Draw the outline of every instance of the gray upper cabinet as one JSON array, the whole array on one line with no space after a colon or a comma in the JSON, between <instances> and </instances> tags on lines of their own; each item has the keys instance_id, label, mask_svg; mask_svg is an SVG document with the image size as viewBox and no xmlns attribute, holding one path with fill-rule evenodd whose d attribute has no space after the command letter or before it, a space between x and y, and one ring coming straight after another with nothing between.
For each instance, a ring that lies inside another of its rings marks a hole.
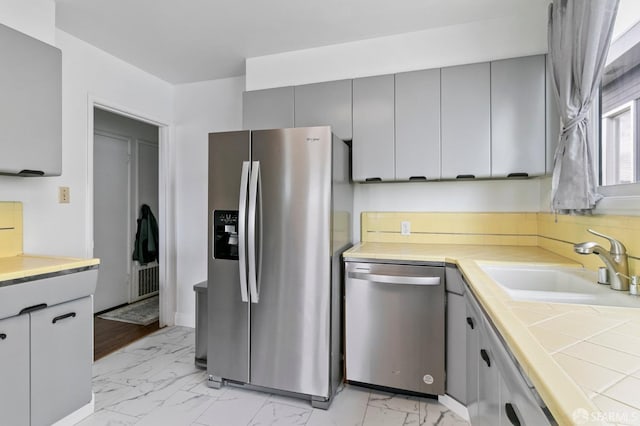
<instances>
[{"instance_id":1,"label":"gray upper cabinet","mask_svg":"<svg viewBox=\"0 0 640 426\"><path fill-rule=\"evenodd\" d=\"M286 87L243 92L243 128L253 130L283 128L290 128L295 126L294 121L294 87Z\"/></svg>"},{"instance_id":2,"label":"gray upper cabinet","mask_svg":"<svg viewBox=\"0 0 640 426\"><path fill-rule=\"evenodd\" d=\"M374 181L379 180L390 181L395 179L394 117L394 74L356 79L353 80L353 139L352 143L353 171L353 181Z\"/></svg>"},{"instance_id":3,"label":"gray upper cabinet","mask_svg":"<svg viewBox=\"0 0 640 426\"><path fill-rule=\"evenodd\" d=\"M27 176L39 176L60 175L62 171L62 81L61 51L52 46L0 24L0 123L0 173Z\"/></svg>"},{"instance_id":4,"label":"gray upper cabinet","mask_svg":"<svg viewBox=\"0 0 640 426\"><path fill-rule=\"evenodd\" d=\"M397 180L409 180L417 178L440 179L440 69L427 70L401 73L395 75L395 168Z\"/></svg>"},{"instance_id":5,"label":"gray upper cabinet","mask_svg":"<svg viewBox=\"0 0 640 426\"><path fill-rule=\"evenodd\" d=\"M545 148L546 140L545 117L545 55L538 55L491 62L491 127L492 177L535 176L545 174Z\"/></svg>"},{"instance_id":6,"label":"gray upper cabinet","mask_svg":"<svg viewBox=\"0 0 640 426\"><path fill-rule=\"evenodd\" d=\"M441 177L445 179L469 177L481 178L490 176L491 169L490 88L490 63L479 63L445 68L441 70L442 83L441 88L441 114L442 170Z\"/></svg>"},{"instance_id":7,"label":"gray upper cabinet","mask_svg":"<svg viewBox=\"0 0 640 426\"><path fill-rule=\"evenodd\" d=\"M294 90L295 106L295 126L298 127L330 125L334 134L343 140L352 140L352 80L341 80L335 81L296 86Z\"/></svg>"}]
</instances>

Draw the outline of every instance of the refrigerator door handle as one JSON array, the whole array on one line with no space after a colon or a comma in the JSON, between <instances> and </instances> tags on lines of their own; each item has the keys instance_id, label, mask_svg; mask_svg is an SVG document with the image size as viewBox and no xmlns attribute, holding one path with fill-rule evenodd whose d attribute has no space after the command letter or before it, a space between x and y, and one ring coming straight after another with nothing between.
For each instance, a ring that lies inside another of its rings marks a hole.
<instances>
[{"instance_id":1,"label":"refrigerator door handle","mask_svg":"<svg viewBox=\"0 0 640 426\"><path fill-rule=\"evenodd\" d=\"M248 302L247 268L246 253L246 227L247 205L247 194L250 169L250 161L244 161L242 165L239 201L238 224L238 249L240 288L242 302Z\"/></svg>"},{"instance_id":2,"label":"refrigerator door handle","mask_svg":"<svg viewBox=\"0 0 640 426\"><path fill-rule=\"evenodd\" d=\"M260 161L253 161L251 168L251 175L249 187L248 231L248 278L250 294L252 303L259 303L259 292L258 283L259 279L258 272L258 264L257 259L258 255L256 250L257 244L256 231L261 232L261 227L256 228L256 220L258 204L260 175Z\"/></svg>"}]
</instances>

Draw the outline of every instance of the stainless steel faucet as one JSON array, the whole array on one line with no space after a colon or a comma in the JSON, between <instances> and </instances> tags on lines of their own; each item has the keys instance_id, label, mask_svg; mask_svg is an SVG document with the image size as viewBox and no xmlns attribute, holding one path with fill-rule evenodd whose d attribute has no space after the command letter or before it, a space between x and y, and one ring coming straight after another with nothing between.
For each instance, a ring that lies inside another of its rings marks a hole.
<instances>
[{"instance_id":1,"label":"stainless steel faucet","mask_svg":"<svg viewBox=\"0 0 640 426\"><path fill-rule=\"evenodd\" d=\"M599 256L606 266L609 272L609 276L611 289L625 291L629 290L629 278L628 259L625 246L620 242L613 238L590 229L587 231L595 235L609 240L611 247L609 251L594 242L586 242L575 244L574 249L575 252L582 255L595 254Z\"/></svg>"}]
</instances>

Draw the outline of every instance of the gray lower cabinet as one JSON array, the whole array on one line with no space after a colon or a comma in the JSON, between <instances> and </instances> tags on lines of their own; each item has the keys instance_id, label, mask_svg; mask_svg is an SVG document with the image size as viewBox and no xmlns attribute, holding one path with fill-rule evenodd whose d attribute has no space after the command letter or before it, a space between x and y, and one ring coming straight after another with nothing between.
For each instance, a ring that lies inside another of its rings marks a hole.
<instances>
[{"instance_id":1,"label":"gray lower cabinet","mask_svg":"<svg viewBox=\"0 0 640 426\"><path fill-rule=\"evenodd\" d=\"M243 128L253 130L265 129L288 128L294 127L294 87L286 87L260 90L243 92Z\"/></svg>"},{"instance_id":2,"label":"gray lower cabinet","mask_svg":"<svg viewBox=\"0 0 640 426\"><path fill-rule=\"evenodd\" d=\"M447 292L446 363L446 393L461 403L467 405L468 401L467 382L467 368L466 357L467 353L466 338L466 306L464 296L464 283L462 277L456 267L448 266L445 269L446 276L445 280Z\"/></svg>"},{"instance_id":3,"label":"gray lower cabinet","mask_svg":"<svg viewBox=\"0 0 640 426\"><path fill-rule=\"evenodd\" d=\"M469 400L467 407L472 425L527 425L536 426L549 425L552 423L543 410L544 405L532 385L528 383L524 375L495 330L489 319L485 316L471 292L467 290L465 294L467 310L467 369Z\"/></svg>"},{"instance_id":4,"label":"gray lower cabinet","mask_svg":"<svg viewBox=\"0 0 640 426\"><path fill-rule=\"evenodd\" d=\"M536 176L545 175L545 145L546 141L545 106L545 55L536 55L495 61L491 62L491 177Z\"/></svg>"},{"instance_id":5,"label":"gray lower cabinet","mask_svg":"<svg viewBox=\"0 0 640 426\"><path fill-rule=\"evenodd\" d=\"M394 119L394 75L377 76L353 79L353 129L352 152L352 172L354 181L391 181L395 179Z\"/></svg>"},{"instance_id":6,"label":"gray lower cabinet","mask_svg":"<svg viewBox=\"0 0 640 426\"><path fill-rule=\"evenodd\" d=\"M471 421L478 418L478 397L479 393L478 386L480 359L480 329L482 322L481 314L473 298L468 291L465 295L466 315L465 321L466 325L466 344L467 350L466 357L467 407Z\"/></svg>"},{"instance_id":7,"label":"gray lower cabinet","mask_svg":"<svg viewBox=\"0 0 640 426\"><path fill-rule=\"evenodd\" d=\"M92 368L93 356L91 343L93 338L93 314L91 298L87 297L57 305L31 313L31 422L33 426L51 424L89 403L92 397Z\"/></svg>"},{"instance_id":8,"label":"gray lower cabinet","mask_svg":"<svg viewBox=\"0 0 640 426\"><path fill-rule=\"evenodd\" d=\"M61 51L55 47L0 24L0 121L0 173L30 176L45 176L60 175L62 171L62 58Z\"/></svg>"},{"instance_id":9,"label":"gray lower cabinet","mask_svg":"<svg viewBox=\"0 0 640 426\"><path fill-rule=\"evenodd\" d=\"M490 86L490 63L478 63L445 68L441 69L441 118L442 170L441 175L442 179L468 178L483 178L490 177L491 171Z\"/></svg>"},{"instance_id":10,"label":"gray lower cabinet","mask_svg":"<svg viewBox=\"0 0 640 426\"><path fill-rule=\"evenodd\" d=\"M395 74L395 174L396 180L430 179L440 179L440 68Z\"/></svg>"},{"instance_id":11,"label":"gray lower cabinet","mask_svg":"<svg viewBox=\"0 0 640 426\"><path fill-rule=\"evenodd\" d=\"M29 390L29 315L22 315L0 320L0 369L1 380L0 393L0 423L8 425L29 425L29 405L30 401Z\"/></svg>"},{"instance_id":12,"label":"gray lower cabinet","mask_svg":"<svg viewBox=\"0 0 640 426\"><path fill-rule=\"evenodd\" d=\"M332 127L332 132L342 140L352 140L352 79L296 86L294 90L295 127L320 126L328 125Z\"/></svg>"}]
</instances>

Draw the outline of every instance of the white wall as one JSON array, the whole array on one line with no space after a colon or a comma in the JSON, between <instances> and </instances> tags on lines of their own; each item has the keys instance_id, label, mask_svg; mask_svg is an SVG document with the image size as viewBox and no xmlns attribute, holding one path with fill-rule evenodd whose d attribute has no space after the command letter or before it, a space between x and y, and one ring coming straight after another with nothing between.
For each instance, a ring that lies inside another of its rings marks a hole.
<instances>
[{"instance_id":1,"label":"white wall","mask_svg":"<svg viewBox=\"0 0 640 426\"><path fill-rule=\"evenodd\" d=\"M177 305L176 324L194 327L195 323L195 295L192 286L207 279L207 239L208 137L209 132L241 129L242 121L242 93L245 83L244 78L231 78L175 86L175 108L176 174L177 216L179 220L177 230Z\"/></svg>"},{"instance_id":2,"label":"white wall","mask_svg":"<svg viewBox=\"0 0 640 426\"><path fill-rule=\"evenodd\" d=\"M393 36L247 59L246 89L251 90L392 73L420 69L425 69L543 53L547 52L547 7L537 2L522 12L521 16L476 22ZM524 180L453 182L426 182L367 184L356 184L354 194L354 241L360 241L360 212L365 211L539 211L545 198L538 179Z\"/></svg>"},{"instance_id":3,"label":"white wall","mask_svg":"<svg viewBox=\"0 0 640 426\"><path fill-rule=\"evenodd\" d=\"M547 52L547 10L544 4L535 1L536 8L524 8L521 16L468 23L393 36L372 39L246 59L246 90L252 90L368 76L486 61L511 57L543 53Z\"/></svg>"},{"instance_id":4,"label":"white wall","mask_svg":"<svg viewBox=\"0 0 640 426\"><path fill-rule=\"evenodd\" d=\"M22 32L32 37L53 45L55 44L55 0L2 0L0 3L0 23Z\"/></svg>"}]
</instances>

